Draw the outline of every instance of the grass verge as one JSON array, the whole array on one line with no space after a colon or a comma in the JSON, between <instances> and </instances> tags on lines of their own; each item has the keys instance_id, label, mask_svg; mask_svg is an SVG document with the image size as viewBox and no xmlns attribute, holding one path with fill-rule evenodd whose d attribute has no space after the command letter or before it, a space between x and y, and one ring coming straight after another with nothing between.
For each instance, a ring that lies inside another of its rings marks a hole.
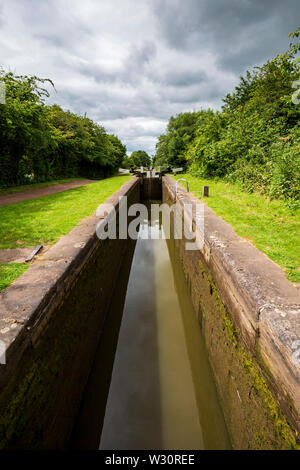
<instances>
[{"instance_id":1,"label":"grass verge","mask_svg":"<svg viewBox=\"0 0 300 470\"><path fill-rule=\"evenodd\" d=\"M104 202L107 198L121 187L126 181L130 180L131 176L120 176L103 180L84 186L32 200L24 201L6 206L0 207L0 249L27 247L39 244L53 244L63 235L67 233L82 219L92 214L100 204Z\"/></svg>"},{"instance_id":2,"label":"grass verge","mask_svg":"<svg viewBox=\"0 0 300 470\"><path fill-rule=\"evenodd\" d=\"M282 200L271 200L259 194L245 192L238 185L218 180L211 180L193 177L188 174L175 176L175 180L183 177L187 179L190 185L190 191L202 200L202 185L209 185L209 197L205 199L206 204L214 210L217 215L221 217L232 226L238 235L248 240L275 262L283 268L288 279L293 282L300 282L300 246L299 242L300 222L300 210L291 211Z\"/></svg>"},{"instance_id":3,"label":"grass verge","mask_svg":"<svg viewBox=\"0 0 300 470\"><path fill-rule=\"evenodd\" d=\"M42 244L54 244L62 236L66 234L82 219L92 214L97 208L102 203L111 195L121 187L126 181L130 180L131 176L124 175L103 180L84 186L40 198L17 203L0 207L0 249L20 248ZM0 265L0 290L5 288L27 269L27 266L22 263L4 263Z\"/></svg>"},{"instance_id":4,"label":"grass verge","mask_svg":"<svg viewBox=\"0 0 300 470\"><path fill-rule=\"evenodd\" d=\"M24 263L4 263L0 264L0 291L4 289L14 282L13 281L26 271L28 269L28 265Z\"/></svg>"}]
</instances>

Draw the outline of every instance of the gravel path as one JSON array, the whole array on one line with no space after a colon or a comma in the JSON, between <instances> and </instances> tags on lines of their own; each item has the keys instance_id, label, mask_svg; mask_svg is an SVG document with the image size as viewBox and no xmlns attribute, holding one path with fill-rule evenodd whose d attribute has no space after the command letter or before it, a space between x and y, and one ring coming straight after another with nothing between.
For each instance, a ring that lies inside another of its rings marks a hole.
<instances>
[{"instance_id":1,"label":"gravel path","mask_svg":"<svg viewBox=\"0 0 300 470\"><path fill-rule=\"evenodd\" d=\"M57 184L40 188L30 189L20 192L4 195L0 195L0 206L4 206L15 203L50 195L53 194L82 186L95 182L95 180L82 179L77 181Z\"/></svg>"}]
</instances>

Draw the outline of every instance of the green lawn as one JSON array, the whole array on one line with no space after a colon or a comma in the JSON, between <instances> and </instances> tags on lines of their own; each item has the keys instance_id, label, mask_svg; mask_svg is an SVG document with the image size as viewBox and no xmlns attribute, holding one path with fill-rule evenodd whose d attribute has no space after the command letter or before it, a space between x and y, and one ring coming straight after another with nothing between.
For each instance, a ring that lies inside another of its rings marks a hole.
<instances>
[{"instance_id":1,"label":"green lawn","mask_svg":"<svg viewBox=\"0 0 300 470\"><path fill-rule=\"evenodd\" d=\"M4 263L0 264L0 291L4 289L10 285L14 280L22 274L28 269L28 265L24 263Z\"/></svg>"},{"instance_id":2,"label":"green lawn","mask_svg":"<svg viewBox=\"0 0 300 470\"><path fill-rule=\"evenodd\" d=\"M8 248L25 247L40 244L53 244L63 235L67 233L82 219L93 213L99 205L105 201L108 197L120 188L122 185L132 177L126 175L110 178L84 186L40 198L17 203L6 206L0 207L0 249Z\"/></svg>"},{"instance_id":3,"label":"green lawn","mask_svg":"<svg viewBox=\"0 0 300 470\"><path fill-rule=\"evenodd\" d=\"M232 226L238 235L248 240L266 254L286 271L287 278L294 282L300 282L300 210L292 212L281 200L272 200L255 193L251 194L244 191L237 185L220 181L203 179L187 175L176 175L176 179L183 177L188 180L191 192L201 199L203 185L208 185L210 196L204 200L216 213Z\"/></svg>"},{"instance_id":4,"label":"green lawn","mask_svg":"<svg viewBox=\"0 0 300 470\"><path fill-rule=\"evenodd\" d=\"M38 183L23 185L12 187L4 188L0 188L0 195L12 194L15 193L37 188L50 186L52 185L70 182L78 181L84 179L82 178L67 178L69 179L64 179L56 180L40 183Z\"/></svg>"},{"instance_id":5,"label":"green lawn","mask_svg":"<svg viewBox=\"0 0 300 470\"><path fill-rule=\"evenodd\" d=\"M32 200L17 203L6 206L0 207L0 249L18 248L43 244L54 244L61 236L66 234L82 219L92 214L97 208L102 203L111 195L121 187L125 182L130 180L131 176L125 175L106 179L84 186ZM0 290L3 289L26 270L26 266L22 263L11 263L0 265Z\"/></svg>"}]
</instances>

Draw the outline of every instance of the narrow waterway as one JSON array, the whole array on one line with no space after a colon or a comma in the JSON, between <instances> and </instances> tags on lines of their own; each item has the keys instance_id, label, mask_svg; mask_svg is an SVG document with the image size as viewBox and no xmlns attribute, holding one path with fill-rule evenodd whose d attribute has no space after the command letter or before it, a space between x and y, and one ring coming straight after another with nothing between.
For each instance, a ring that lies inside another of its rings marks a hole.
<instances>
[{"instance_id":1,"label":"narrow waterway","mask_svg":"<svg viewBox=\"0 0 300 470\"><path fill-rule=\"evenodd\" d=\"M230 444L207 355L196 316L187 292L180 266L174 255L171 242L161 239L147 239L151 230L157 237L161 230L156 223L152 228L146 220L140 227L139 237L132 257L134 247L130 245L114 295L114 301L109 313L105 332L106 340L100 346L86 392L81 412L77 423L74 441L75 448L129 449L229 449ZM120 327L117 338L118 323Z\"/></svg>"}]
</instances>

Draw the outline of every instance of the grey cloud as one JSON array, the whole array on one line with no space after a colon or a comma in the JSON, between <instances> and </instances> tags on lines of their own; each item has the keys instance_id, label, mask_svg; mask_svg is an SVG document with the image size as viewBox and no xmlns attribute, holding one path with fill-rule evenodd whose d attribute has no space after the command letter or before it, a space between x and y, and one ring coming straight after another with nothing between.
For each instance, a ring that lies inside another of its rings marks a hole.
<instances>
[{"instance_id":1,"label":"grey cloud","mask_svg":"<svg viewBox=\"0 0 300 470\"><path fill-rule=\"evenodd\" d=\"M56 47L63 47L65 43L64 39L61 37L55 35L45 34L38 34L34 36L37 38L35 39L47 42L51 44Z\"/></svg>"},{"instance_id":2,"label":"grey cloud","mask_svg":"<svg viewBox=\"0 0 300 470\"><path fill-rule=\"evenodd\" d=\"M128 55L123 59L122 64L116 71L108 71L102 66L95 64L78 64L78 70L81 74L92 77L99 83L112 82L110 81L135 85L139 83L144 76L151 76L151 69L146 70L150 65L156 53L156 47L154 43L150 41L146 41L139 47L134 44L130 47Z\"/></svg>"},{"instance_id":3,"label":"grey cloud","mask_svg":"<svg viewBox=\"0 0 300 470\"><path fill-rule=\"evenodd\" d=\"M153 80L157 81L163 85L168 86L183 87L187 87L204 82L207 77L206 73L202 71L186 69L184 70L178 70L174 65L174 69L162 71L159 71L153 74L152 75Z\"/></svg>"},{"instance_id":4,"label":"grey cloud","mask_svg":"<svg viewBox=\"0 0 300 470\"><path fill-rule=\"evenodd\" d=\"M162 37L170 47L188 50L211 50L215 55L220 65L240 73L246 68L263 61L269 56L275 55L289 45L287 34L298 26L299 10L299 0L275 0L271 2L267 0L221 0L185 0L183 9L181 0L167 0L163 2L154 0L153 4Z\"/></svg>"},{"instance_id":5,"label":"grey cloud","mask_svg":"<svg viewBox=\"0 0 300 470\"><path fill-rule=\"evenodd\" d=\"M131 50L129 56L127 60L128 62L128 67L140 67L143 69L146 64L150 62L151 59L155 56L156 52L156 47L154 43L149 41L145 42L145 44L144 42L140 48L135 45L131 45Z\"/></svg>"},{"instance_id":6,"label":"grey cloud","mask_svg":"<svg viewBox=\"0 0 300 470\"><path fill-rule=\"evenodd\" d=\"M4 22L3 8L3 4L1 1L0 6L0 27L2 26Z\"/></svg>"}]
</instances>

